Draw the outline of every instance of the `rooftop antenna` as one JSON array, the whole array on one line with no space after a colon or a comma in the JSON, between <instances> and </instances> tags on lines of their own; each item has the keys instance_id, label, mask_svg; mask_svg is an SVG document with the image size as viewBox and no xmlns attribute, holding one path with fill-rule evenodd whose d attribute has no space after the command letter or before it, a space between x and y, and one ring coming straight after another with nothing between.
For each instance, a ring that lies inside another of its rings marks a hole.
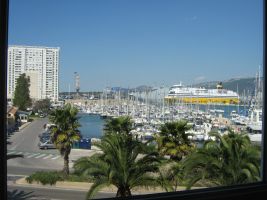
<instances>
[{"instance_id":1,"label":"rooftop antenna","mask_svg":"<svg viewBox=\"0 0 267 200\"><path fill-rule=\"evenodd\" d=\"M80 77L78 73L76 72L74 72L75 80L75 86L76 92L76 96L79 97L80 85Z\"/></svg>"}]
</instances>

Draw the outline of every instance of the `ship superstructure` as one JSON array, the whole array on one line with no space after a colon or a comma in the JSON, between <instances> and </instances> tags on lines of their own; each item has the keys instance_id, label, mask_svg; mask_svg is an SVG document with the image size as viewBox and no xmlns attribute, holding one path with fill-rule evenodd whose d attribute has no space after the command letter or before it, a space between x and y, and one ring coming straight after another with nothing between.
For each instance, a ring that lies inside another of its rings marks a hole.
<instances>
[{"instance_id":1,"label":"ship superstructure","mask_svg":"<svg viewBox=\"0 0 267 200\"><path fill-rule=\"evenodd\" d=\"M174 85L170 88L169 92L165 99L171 101L171 100L178 101L185 103L204 104L238 104L239 102L239 97L237 93L233 91L229 90L223 89L222 83L218 83L216 89L208 89L201 87L200 88L188 87L183 86L181 82L180 84Z\"/></svg>"}]
</instances>

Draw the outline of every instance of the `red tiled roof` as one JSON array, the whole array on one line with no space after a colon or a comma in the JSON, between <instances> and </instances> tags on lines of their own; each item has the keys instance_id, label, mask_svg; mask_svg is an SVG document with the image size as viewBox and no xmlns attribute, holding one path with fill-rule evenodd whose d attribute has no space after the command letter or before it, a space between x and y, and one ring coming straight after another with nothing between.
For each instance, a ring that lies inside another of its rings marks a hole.
<instances>
[{"instance_id":1,"label":"red tiled roof","mask_svg":"<svg viewBox=\"0 0 267 200\"><path fill-rule=\"evenodd\" d=\"M8 113L15 115L18 109L19 108L13 107L11 107L8 111Z\"/></svg>"}]
</instances>

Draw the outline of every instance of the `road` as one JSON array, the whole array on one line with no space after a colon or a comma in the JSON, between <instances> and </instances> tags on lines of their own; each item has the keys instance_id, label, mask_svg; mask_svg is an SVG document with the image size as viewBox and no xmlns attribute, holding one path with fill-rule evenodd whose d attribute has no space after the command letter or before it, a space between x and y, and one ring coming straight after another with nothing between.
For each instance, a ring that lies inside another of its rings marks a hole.
<instances>
[{"instance_id":1,"label":"road","mask_svg":"<svg viewBox=\"0 0 267 200\"><path fill-rule=\"evenodd\" d=\"M47 118L40 118L35 120L22 130L13 134L10 139L11 144L7 146L8 150L17 150L26 151L37 152L41 152L43 151L38 148L38 144L39 140L38 135L44 132L43 125L49 122ZM56 150L46 150L48 151L52 153L54 153L58 151Z\"/></svg>"},{"instance_id":2,"label":"road","mask_svg":"<svg viewBox=\"0 0 267 200\"><path fill-rule=\"evenodd\" d=\"M38 188L30 186L21 186L14 184L16 179L20 178L26 175L29 175L36 171L46 170L44 171L53 170L61 170L63 166L63 160L59 154L58 150L54 149L46 150L40 150L38 147L39 137L37 136L44 131L43 126L49 121L45 118L41 118L34 121L22 130L18 132L13 133L9 139L10 144L7 145L7 154L22 154L25 156L22 158L18 158L7 160L8 183L8 194L12 196L8 199L29 199L33 200L35 199L46 200L67 199L65 200L80 199L85 199L86 193L88 191L82 191L50 188L40 187ZM100 198L109 197L113 194L104 193L99 193L96 197Z\"/></svg>"},{"instance_id":3,"label":"road","mask_svg":"<svg viewBox=\"0 0 267 200\"><path fill-rule=\"evenodd\" d=\"M7 154L23 154L24 158L11 159L7 161L7 168L8 174L12 174L27 175L31 174L33 172L40 170L47 170L51 169L56 170L62 169L63 165L63 160L59 154L58 150L54 149L44 150L39 149L38 145L39 139L38 135L44 132L43 125L48 122L48 119L42 118L43 119L38 119L34 121L22 130L18 132L13 133L9 140L10 144L7 145Z\"/></svg>"},{"instance_id":4,"label":"road","mask_svg":"<svg viewBox=\"0 0 267 200\"><path fill-rule=\"evenodd\" d=\"M13 185L8 185L8 194L10 198L7 199L17 199L38 200L74 200L72 199L82 200L86 198L87 191L77 190L62 189L48 188L43 187L37 188L24 187ZM114 195L116 194L99 192L94 198L103 198L114 197Z\"/></svg>"}]
</instances>

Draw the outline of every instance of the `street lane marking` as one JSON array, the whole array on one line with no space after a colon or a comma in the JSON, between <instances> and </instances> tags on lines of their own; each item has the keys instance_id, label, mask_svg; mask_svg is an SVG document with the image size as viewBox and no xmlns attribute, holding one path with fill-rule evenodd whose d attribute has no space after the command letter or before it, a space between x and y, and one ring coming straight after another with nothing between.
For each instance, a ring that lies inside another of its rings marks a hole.
<instances>
[{"instance_id":1,"label":"street lane marking","mask_svg":"<svg viewBox=\"0 0 267 200\"><path fill-rule=\"evenodd\" d=\"M33 154L29 156L27 156L27 158L31 158L40 154L41 153L37 153Z\"/></svg>"},{"instance_id":2,"label":"street lane marking","mask_svg":"<svg viewBox=\"0 0 267 200\"><path fill-rule=\"evenodd\" d=\"M16 150L17 146L16 144L15 146L11 147L10 150Z\"/></svg>"},{"instance_id":3,"label":"street lane marking","mask_svg":"<svg viewBox=\"0 0 267 200\"><path fill-rule=\"evenodd\" d=\"M54 160L58 158L62 156L59 156L61 155L57 156L53 158L50 159Z\"/></svg>"},{"instance_id":4,"label":"street lane marking","mask_svg":"<svg viewBox=\"0 0 267 200\"><path fill-rule=\"evenodd\" d=\"M58 157L62 157L60 155L50 154L33 153L31 152L19 152L17 153L17 151L10 151L6 154L9 155L14 154L22 154L27 158L34 158L50 159L54 160L60 158ZM53 157L54 156L56 157Z\"/></svg>"},{"instance_id":5,"label":"street lane marking","mask_svg":"<svg viewBox=\"0 0 267 200\"><path fill-rule=\"evenodd\" d=\"M15 151L13 152L8 152L7 155L14 154L17 152Z\"/></svg>"},{"instance_id":6,"label":"street lane marking","mask_svg":"<svg viewBox=\"0 0 267 200\"><path fill-rule=\"evenodd\" d=\"M47 156L42 159L45 159L49 158L55 155L51 154Z\"/></svg>"},{"instance_id":7,"label":"street lane marking","mask_svg":"<svg viewBox=\"0 0 267 200\"><path fill-rule=\"evenodd\" d=\"M42 154L36 157L34 158L40 158L47 155L48 154Z\"/></svg>"}]
</instances>

